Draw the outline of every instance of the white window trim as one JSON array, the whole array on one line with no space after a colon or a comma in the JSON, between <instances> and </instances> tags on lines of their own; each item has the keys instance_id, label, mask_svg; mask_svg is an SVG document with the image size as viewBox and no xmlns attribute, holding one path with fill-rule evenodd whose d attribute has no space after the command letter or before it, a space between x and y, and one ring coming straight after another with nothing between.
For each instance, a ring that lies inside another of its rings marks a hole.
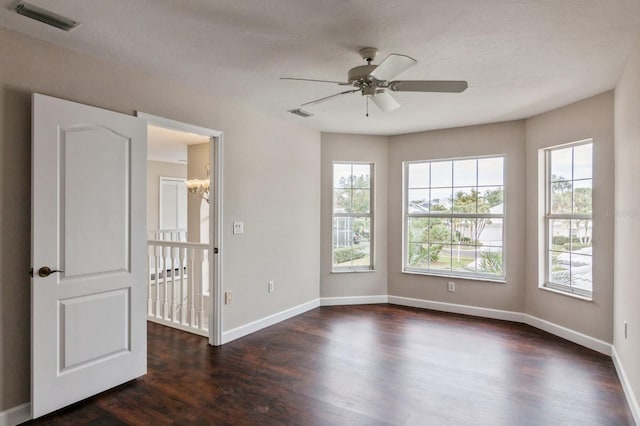
<instances>
[{"instance_id":1,"label":"white window trim","mask_svg":"<svg viewBox=\"0 0 640 426\"><path fill-rule=\"evenodd\" d=\"M331 273L372 272L376 271L374 265L375 254L375 222L374 218L375 200L375 163L371 162L347 161L333 161L331 167L331 222L330 226L331 232ZM365 217L369 218L369 254L370 258L369 265L351 266L342 266L336 267L333 262L334 257L333 236L333 225L334 219L339 217L351 217L356 218ZM335 213L334 198L334 166L337 164L360 165L366 165L370 166L369 199L370 204L369 209L369 213Z\"/></svg>"},{"instance_id":2,"label":"white window trim","mask_svg":"<svg viewBox=\"0 0 640 426\"><path fill-rule=\"evenodd\" d=\"M507 155L503 154L480 155L476 156L407 161L403 162L402 173L403 190L402 197L403 220L402 243L402 273L422 275L490 282L505 283L507 278L507 253L505 245L507 232L507 217L506 213L507 199L506 183ZM412 268L407 266L408 260L408 249L407 245L408 237L408 222L410 217L463 218L489 218L502 219L503 223L502 236L502 265L503 275L499 275L478 273L477 272L469 273L454 271L440 270L420 268ZM410 164L429 163L448 161L488 159L487 158L503 158L503 175L502 179L503 197L503 214L468 214L452 213L448 214L420 213L408 213L408 168Z\"/></svg>"},{"instance_id":3,"label":"white window trim","mask_svg":"<svg viewBox=\"0 0 640 426\"><path fill-rule=\"evenodd\" d=\"M545 290L587 301L593 301L593 253L592 256L592 291L589 292L564 284L552 282L549 276L550 265L549 264L549 256L551 239L550 236L550 224L551 220L556 219L560 220L583 219L592 221L592 235L594 226L593 219L593 214L588 215L582 214L553 214L550 212L551 208L551 201L550 180L551 174L550 165L550 156L552 151L560 149L588 144L595 146L592 138L548 147L542 149L543 154L544 168L543 188L544 194L544 205L542 222L543 224L542 245L544 248L542 264L543 266L543 279L539 287ZM593 184L593 153L592 155L592 186ZM592 212L593 210L593 196L592 198ZM573 158L572 160L572 169L573 167ZM573 175L571 180L573 183Z\"/></svg>"}]
</instances>

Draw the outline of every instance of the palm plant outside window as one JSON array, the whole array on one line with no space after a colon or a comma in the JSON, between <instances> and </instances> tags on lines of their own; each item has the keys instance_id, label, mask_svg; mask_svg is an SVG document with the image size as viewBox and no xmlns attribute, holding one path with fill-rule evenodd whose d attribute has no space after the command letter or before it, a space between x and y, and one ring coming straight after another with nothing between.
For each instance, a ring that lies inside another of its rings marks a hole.
<instances>
[{"instance_id":1,"label":"palm plant outside window","mask_svg":"<svg viewBox=\"0 0 640 426\"><path fill-rule=\"evenodd\" d=\"M336 272L344 271L373 270L373 254L372 250L373 234L373 176L374 166L370 163L350 163L334 162L333 166L332 239L332 270Z\"/></svg>"},{"instance_id":2,"label":"palm plant outside window","mask_svg":"<svg viewBox=\"0 0 640 426\"><path fill-rule=\"evenodd\" d=\"M504 156L409 162L404 163L404 271L439 275L481 278L501 281L505 279L504 256Z\"/></svg>"},{"instance_id":3,"label":"palm plant outside window","mask_svg":"<svg viewBox=\"0 0 640 426\"><path fill-rule=\"evenodd\" d=\"M546 234L546 273L545 286L555 289L591 298L592 290L592 234L592 161L592 152L593 142L589 140L547 149L545 153L546 163L546 212L545 216Z\"/></svg>"}]
</instances>

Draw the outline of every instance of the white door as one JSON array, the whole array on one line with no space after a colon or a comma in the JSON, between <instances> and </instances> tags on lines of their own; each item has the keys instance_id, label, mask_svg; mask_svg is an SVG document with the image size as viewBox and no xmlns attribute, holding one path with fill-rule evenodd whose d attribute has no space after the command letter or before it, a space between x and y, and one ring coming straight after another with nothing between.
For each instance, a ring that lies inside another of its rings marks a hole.
<instances>
[{"instance_id":1,"label":"white door","mask_svg":"<svg viewBox=\"0 0 640 426\"><path fill-rule=\"evenodd\" d=\"M186 179L182 178L168 177L160 177L159 190L159 230L174 230L178 229L187 230L187 197L188 195L186 183Z\"/></svg>"},{"instance_id":2,"label":"white door","mask_svg":"<svg viewBox=\"0 0 640 426\"><path fill-rule=\"evenodd\" d=\"M32 173L32 300L31 391L32 413L35 418L145 374L146 370L145 254L146 204L146 122L138 118L45 96L33 94Z\"/></svg>"}]
</instances>

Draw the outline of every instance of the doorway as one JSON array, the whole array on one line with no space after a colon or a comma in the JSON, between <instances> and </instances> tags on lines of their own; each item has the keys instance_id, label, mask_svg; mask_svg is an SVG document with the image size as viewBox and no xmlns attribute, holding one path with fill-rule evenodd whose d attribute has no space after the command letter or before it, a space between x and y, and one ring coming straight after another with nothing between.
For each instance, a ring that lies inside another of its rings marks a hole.
<instances>
[{"instance_id":1,"label":"doorway","mask_svg":"<svg viewBox=\"0 0 640 426\"><path fill-rule=\"evenodd\" d=\"M210 345L220 345L222 341L222 285L221 281L222 215L222 154L223 132L144 113L138 111L137 115L147 121L149 138L170 135L159 144L167 144L166 149L168 163L174 163L175 167L165 167L155 171L156 177L147 183L149 195L157 195L157 201L150 203L148 218L149 241L148 306L149 320L208 336ZM171 136L179 138L180 142L171 145ZM162 161L156 163L149 162L150 168L161 165ZM155 155L154 161L163 160Z\"/></svg>"}]
</instances>

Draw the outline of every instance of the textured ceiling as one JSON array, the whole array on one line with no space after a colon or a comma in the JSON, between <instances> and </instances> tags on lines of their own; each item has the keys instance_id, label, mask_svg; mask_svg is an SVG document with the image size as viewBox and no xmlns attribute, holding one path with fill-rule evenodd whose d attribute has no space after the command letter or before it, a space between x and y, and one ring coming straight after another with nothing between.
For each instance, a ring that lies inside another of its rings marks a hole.
<instances>
[{"instance_id":1,"label":"textured ceiling","mask_svg":"<svg viewBox=\"0 0 640 426\"><path fill-rule=\"evenodd\" d=\"M640 1L636 0L307 0L243 0L233 1L193 0L30 0L34 4L83 23L69 34L13 13L14 0L0 0L0 26L115 62L130 65L166 79L175 80L212 95L232 98L250 107L324 131L375 134L394 134L524 118L614 88L625 61L640 33ZM365 99L357 93L305 108L316 115L309 118L296 117L286 112L308 101L342 91L344 87L330 84L278 80L284 76L345 81L348 68L364 64L357 51L369 45L381 50L376 64L390 53L407 54L419 62L399 79L460 79L469 81L469 89L461 94L394 93L402 108L385 114L370 105L370 117L365 117Z\"/></svg>"}]
</instances>

